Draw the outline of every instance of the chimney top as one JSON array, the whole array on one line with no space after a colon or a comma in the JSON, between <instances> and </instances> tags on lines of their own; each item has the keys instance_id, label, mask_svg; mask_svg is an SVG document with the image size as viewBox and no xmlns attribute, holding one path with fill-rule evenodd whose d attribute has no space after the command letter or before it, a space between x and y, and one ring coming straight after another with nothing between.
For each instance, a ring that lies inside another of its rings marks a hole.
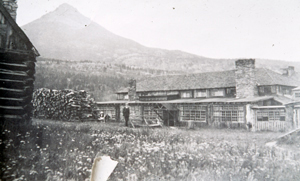
<instances>
[{"instance_id":1,"label":"chimney top","mask_svg":"<svg viewBox=\"0 0 300 181\"><path fill-rule=\"evenodd\" d=\"M128 96L130 101L132 101L138 99L137 97L136 90L136 80L134 79L130 79L129 82Z\"/></svg>"},{"instance_id":2,"label":"chimney top","mask_svg":"<svg viewBox=\"0 0 300 181\"><path fill-rule=\"evenodd\" d=\"M12 18L16 21L17 10L18 6L17 4L17 0L2 0L2 3L3 5L10 14Z\"/></svg>"},{"instance_id":3,"label":"chimney top","mask_svg":"<svg viewBox=\"0 0 300 181\"><path fill-rule=\"evenodd\" d=\"M294 66L288 66L287 70L288 76L292 76L293 75L295 71L294 70Z\"/></svg>"},{"instance_id":4,"label":"chimney top","mask_svg":"<svg viewBox=\"0 0 300 181\"><path fill-rule=\"evenodd\" d=\"M236 68L241 67L255 68L255 59L240 59L235 62Z\"/></svg>"},{"instance_id":5,"label":"chimney top","mask_svg":"<svg viewBox=\"0 0 300 181\"><path fill-rule=\"evenodd\" d=\"M255 72L255 59L240 59L235 62L236 68L235 74L236 88L236 98L248 98L257 96L258 94L256 83Z\"/></svg>"}]
</instances>

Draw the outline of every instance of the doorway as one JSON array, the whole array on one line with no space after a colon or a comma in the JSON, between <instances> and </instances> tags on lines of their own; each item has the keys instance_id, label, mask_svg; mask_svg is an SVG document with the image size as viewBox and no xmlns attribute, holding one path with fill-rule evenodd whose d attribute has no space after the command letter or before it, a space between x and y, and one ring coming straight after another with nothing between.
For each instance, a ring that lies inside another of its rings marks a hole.
<instances>
[{"instance_id":1,"label":"doorway","mask_svg":"<svg viewBox=\"0 0 300 181\"><path fill-rule=\"evenodd\" d=\"M175 110L165 110L163 111L163 115L164 125L167 126L175 126L177 122L178 118L178 115L179 111Z\"/></svg>"}]
</instances>

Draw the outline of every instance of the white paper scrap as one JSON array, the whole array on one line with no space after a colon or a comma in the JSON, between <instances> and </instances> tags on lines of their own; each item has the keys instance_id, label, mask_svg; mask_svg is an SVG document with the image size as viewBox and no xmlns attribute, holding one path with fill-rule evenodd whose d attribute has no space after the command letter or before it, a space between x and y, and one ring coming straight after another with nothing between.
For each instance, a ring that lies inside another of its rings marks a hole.
<instances>
[{"instance_id":1,"label":"white paper scrap","mask_svg":"<svg viewBox=\"0 0 300 181\"><path fill-rule=\"evenodd\" d=\"M95 158L92 169L92 172L91 181L106 181L109 177L115 168L118 163L117 161L111 160L112 159L108 156L103 156Z\"/></svg>"}]
</instances>

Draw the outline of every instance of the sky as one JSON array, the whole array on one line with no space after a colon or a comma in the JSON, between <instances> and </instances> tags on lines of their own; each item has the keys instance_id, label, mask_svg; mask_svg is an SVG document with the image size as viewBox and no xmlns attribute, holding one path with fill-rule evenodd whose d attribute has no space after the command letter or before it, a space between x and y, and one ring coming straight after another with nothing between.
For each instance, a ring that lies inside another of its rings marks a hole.
<instances>
[{"instance_id":1,"label":"sky","mask_svg":"<svg viewBox=\"0 0 300 181\"><path fill-rule=\"evenodd\" d=\"M179 50L210 58L259 58L277 60L296 61L300 61L300 0L18 0L17 23L21 26L41 17L43 15L56 9L60 4L67 3L73 6L82 14L96 22L108 30L118 35L135 41L148 47L161 48L171 50Z\"/></svg>"}]
</instances>

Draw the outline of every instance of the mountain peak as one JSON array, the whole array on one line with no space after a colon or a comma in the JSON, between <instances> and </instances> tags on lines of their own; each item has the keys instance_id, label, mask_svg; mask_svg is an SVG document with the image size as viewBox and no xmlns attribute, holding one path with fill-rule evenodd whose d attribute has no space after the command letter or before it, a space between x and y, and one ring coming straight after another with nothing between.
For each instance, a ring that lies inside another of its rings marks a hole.
<instances>
[{"instance_id":1,"label":"mountain peak","mask_svg":"<svg viewBox=\"0 0 300 181\"><path fill-rule=\"evenodd\" d=\"M42 22L54 23L58 23L66 25L72 28L78 29L83 28L87 25L91 23L91 20L83 15L75 8L69 4L65 3L59 5L55 10L45 15L38 20ZM58 28L60 27L55 27Z\"/></svg>"},{"instance_id":2,"label":"mountain peak","mask_svg":"<svg viewBox=\"0 0 300 181\"><path fill-rule=\"evenodd\" d=\"M58 7L57 8L55 11L65 12L70 11L76 11L77 13L78 10L72 6L67 3L64 3L62 4Z\"/></svg>"}]
</instances>

